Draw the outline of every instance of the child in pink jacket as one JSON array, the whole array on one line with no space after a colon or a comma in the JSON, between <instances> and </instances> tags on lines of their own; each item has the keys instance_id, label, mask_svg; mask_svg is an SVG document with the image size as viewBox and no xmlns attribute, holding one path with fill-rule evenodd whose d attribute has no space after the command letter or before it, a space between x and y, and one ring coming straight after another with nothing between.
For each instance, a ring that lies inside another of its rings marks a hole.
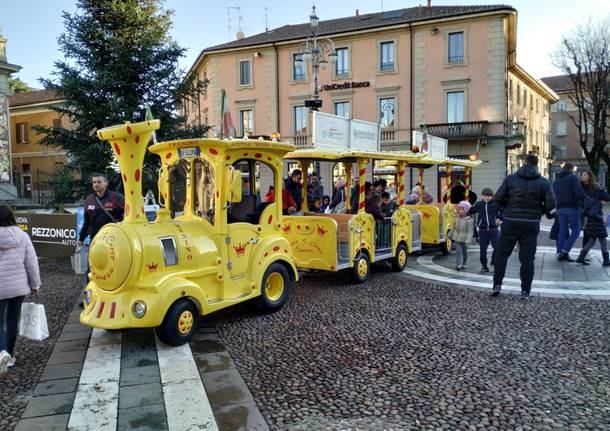
<instances>
[{"instance_id":1,"label":"child in pink jacket","mask_svg":"<svg viewBox=\"0 0 610 431\"><path fill-rule=\"evenodd\" d=\"M25 296L36 291L41 284L37 257L31 241L27 234L18 227L12 210L8 206L0 205L0 274L3 274L0 278L0 375L6 373L8 367L12 367L15 363L14 351L20 315L21 305Z\"/></svg>"}]
</instances>

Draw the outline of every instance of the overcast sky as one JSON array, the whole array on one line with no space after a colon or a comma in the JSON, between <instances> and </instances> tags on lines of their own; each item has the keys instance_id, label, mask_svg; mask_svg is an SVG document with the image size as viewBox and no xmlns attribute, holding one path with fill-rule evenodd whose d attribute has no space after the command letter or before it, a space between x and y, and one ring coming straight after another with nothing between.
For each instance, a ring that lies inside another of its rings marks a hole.
<instances>
[{"instance_id":1,"label":"overcast sky","mask_svg":"<svg viewBox=\"0 0 610 431\"><path fill-rule=\"evenodd\" d=\"M166 7L174 10L172 35L180 45L188 49L187 54L180 63L181 68L188 69L203 48L234 39L239 23L236 6L240 6L242 19L241 28L247 36L265 31L265 6L270 27L307 22L311 9L312 1L260 0L241 1L209 0L166 0ZM0 32L8 39L7 52L8 61L23 67L22 71L17 75L29 85L40 88L38 77L49 77L54 68L53 62L63 56L57 47L56 39L64 29L61 14L63 10L74 12L75 0L0 0ZM504 2L518 9L518 31L517 62L537 78L561 73L552 66L550 55L557 48L562 36L577 24L585 22L590 18L610 15L610 0L518 0ZM358 7L361 14L417 6L427 1L395 0L327 0L316 2L318 16L323 20L353 15ZM450 1L432 0L432 5L487 4L497 4L502 2L470 0L464 1L460 0ZM228 30L230 12L232 29Z\"/></svg>"}]
</instances>

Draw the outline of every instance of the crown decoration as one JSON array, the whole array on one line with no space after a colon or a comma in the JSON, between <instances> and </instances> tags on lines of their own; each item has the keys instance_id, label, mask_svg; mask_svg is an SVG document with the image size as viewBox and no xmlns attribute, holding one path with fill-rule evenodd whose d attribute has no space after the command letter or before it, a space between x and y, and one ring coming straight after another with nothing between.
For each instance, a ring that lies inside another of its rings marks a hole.
<instances>
[{"instance_id":1,"label":"crown decoration","mask_svg":"<svg viewBox=\"0 0 610 431\"><path fill-rule=\"evenodd\" d=\"M282 227L282 231L283 230L285 234L287 234L291 232L291 224L289 223L287 224L286 224Z\"/></svg>"},{"instance_id":2,"label":"crown decoration","mask_svg":"<svg viewBox=\"0 0 610 431\"><path fill-rule=\"evenodd\" d=\"M243 244L239 243L235 246L233 246L234 249L237 256L243 256L245 253L246 245L248 244Z\"/></svg>"},{"instance_id":3,"label":"crown decoration","mask_svg":"<svg viewBox=\"0 0 610 431\"><path fill-rule=\"evenodd\" d=\"M316 231L319 236L323 236L329 231L322 226L318 225L317 226L317 231Z\"/></svg>"},{"instance_id":4,"label":"crown decoration","mask_svg":"<svg viewBox=\"0 0 610 431\"><path fill-rule=\"evenodd\" d=\"M151 272L156 271L157 267L157 264L155 263L150 263L152 264L147 264L146 267L148 268L149 272Z\"/></svg>"}]
</instances>

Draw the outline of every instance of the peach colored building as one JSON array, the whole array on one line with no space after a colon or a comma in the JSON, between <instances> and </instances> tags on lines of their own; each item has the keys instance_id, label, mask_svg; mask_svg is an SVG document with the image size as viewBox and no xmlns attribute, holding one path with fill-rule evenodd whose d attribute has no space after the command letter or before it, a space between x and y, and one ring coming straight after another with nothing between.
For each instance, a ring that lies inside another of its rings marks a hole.
<instances>
[{"instance_id":1,"label":"peach colored building","mask_svg":"<svg viewBox=\"0 0 610 431\"><path fill-rule=\"evenodd\" d=\"M540 155L542 173L548 174L549 147L547 138L549 105L558 99L554 93L516 64L516 31L517 11L509 6L494 5L490 6L426 6L319 21L319 36L332 39L337 53L337 61L319 74L319 86L323 103L321 111L381 123L381 149L410 149L412 131L427 125L429 133L449 139L448 154L465 159L479 151L482 165L472 176L475 191L485 186L497 187L507 173L516 170L521 155L532 151ZM312 96L311 65L294 60L299 46L311 32L308 24L282 26L260 34L204 49L188 73L210 81L206 93L193 102L185 102L183 109L188 121L205 123L218 128L221 116L221 89L227 92L229 107L238 135L270 135L275 132L298 146L306 146L311 140L311 121L303 102ZM527 105L512 102L510 85L527 95ZM443 173L429 171L430 180L441 178Z\"/></svg>"},{"instance_id":2,"label":"peach colored building","mask_svg":"<svg viewBox=\"0 0 610 431\"><path fill-rule=\"evenodd\" d=\"M51 127L67 127L67 119L59 117L58 113L49 108L62 102L53 92L44 90L15 94L9 98L13 179L20 198L28 199L45 204L53 198L52 193L48 188L45 183L58 169L67 163L67 156L65 151L40 145L41 136L36 133L32 127L34 125L39 125Z\"/></svg>"}]
</instances>

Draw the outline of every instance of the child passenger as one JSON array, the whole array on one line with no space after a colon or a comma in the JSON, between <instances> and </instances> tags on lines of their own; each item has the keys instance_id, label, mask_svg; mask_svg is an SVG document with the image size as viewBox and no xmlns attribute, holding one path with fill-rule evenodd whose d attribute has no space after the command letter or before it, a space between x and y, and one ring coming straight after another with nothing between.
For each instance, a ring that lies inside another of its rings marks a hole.
<instances>
[{"instance_id":1,"label":"child passenger","mask_svg":"<svg viewBox=\"0 0 610 431\"><path fill-rule=\"evenodd\" d=\"M468 214L470 207L470 203L467 201L461 201L457 207L457 215L451 237L456 248L456 270L460 271L463 270L467 260L467 249L473 238L474 227L474 223L472 219Z\"/></svg>"}]
</instances>

